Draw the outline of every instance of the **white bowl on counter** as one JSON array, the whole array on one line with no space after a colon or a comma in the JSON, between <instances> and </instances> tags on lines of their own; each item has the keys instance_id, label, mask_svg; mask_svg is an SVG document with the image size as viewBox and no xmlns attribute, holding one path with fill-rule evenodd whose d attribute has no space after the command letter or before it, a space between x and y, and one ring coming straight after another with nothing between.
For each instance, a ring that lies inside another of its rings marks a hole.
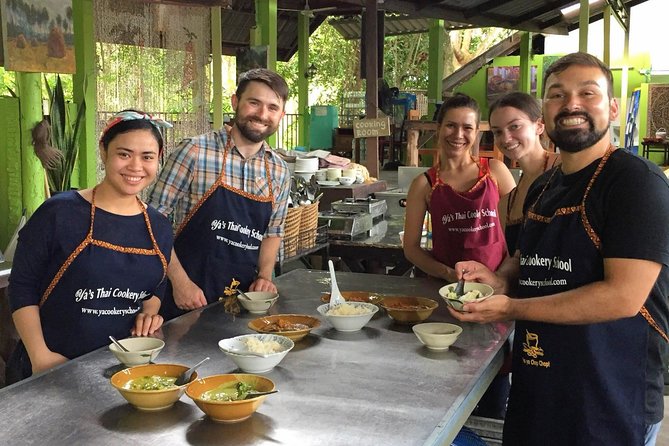
<instances>
[{"instance_id":1,"label":"white bowl on counter","mask_svg":"<svg viewBox=\"0 0 669 446\"><path fill-rule=\"evenodd\" d=\"M129 350L129 352L122 351L113 343L109 344L109 349L121 363L129 367L150 363L155 360L158 355L165 345L165 342L160 339L151 337L133 337L117 340L122 346Z\"/></svg>"},{"instance_id":2,"label":"white bowl on counter","mask_svg":"<svg viewBox=\"0 0 669 446\"><path fill-rule=\"evenodd\" d=\"M238 296L238 301L249 313L256 314L261 314L266 313L269 309L277 300L279 296L277 293L266 291L248 291L244 293L249 299L242 296Z\"/></svg>"},{"instance_id":3,"label":"white bowl on counter","mask_svg":"<svg viewBox=\"0 0 669 446\"><path fill-rule=\"evenodd\" d=\"M328 314L329 304L320 305L317 310L321 315L325 317L330 324L338 331L343 332L353 332L361 330L371 319L375 313L379 311L379 307L373 304L364 302L349 302L341 305L348 305L365 308L369 311L363 314L349 315L336 315Z\"/></svg>"},{"instance_id":4,"label":"white bowl on counter","mask_svg":"<svg viewBox=\"0 0 669 446\"><path fill-rule=\"evenodd\" d=\"M355 181L355 177L352 177L342 176L338 178L339 183L344 186L348 186L352 185Z\"/></svg>"},{"instance_id":5,"label":"white bowl on counter","mask_svg":"<svg viewBox=\"0 0 669 446\"><path fill-rule=\"evenodd\" d=\"M280 363L287 354L294 346L294 342L290 339L284 336L273 334L249 334L221 340L218 344L220 349L243 371L247 373L265 373L271 371L274 367ZM275 352L267 353L265 357L246 354L249 350L246 339L254 338L261 342L273 341L280 345L280 350Z\"/></svg>"}]
</instances>

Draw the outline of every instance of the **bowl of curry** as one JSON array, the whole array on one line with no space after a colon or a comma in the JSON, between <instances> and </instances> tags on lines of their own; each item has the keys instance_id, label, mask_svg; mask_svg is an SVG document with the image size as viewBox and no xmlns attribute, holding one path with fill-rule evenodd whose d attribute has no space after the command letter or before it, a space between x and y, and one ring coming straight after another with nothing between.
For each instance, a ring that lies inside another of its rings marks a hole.
<instances>
[{"instance_id":1,"label":"bowl of curry","mask_svg":"<svg viewBox=\"0 0 669 446\"><path fill-rule=\"evenodd\" d=\"M400 324L413 324L422 322L429 318L433 312L439 305L437 301L428 298L407 296L398 296L394 297L386 297L379 305L384 308L391 319Z\"/></svg>"},{"instance_id":2,"label":"bowl of curry","mask_svg":"<svg viewBox=\"0 0 669 446\"><path fill-rule=\"evenodd\" d=\"M253 320L248 323L248 328L259 333L269 333L276 334L287 337L294 341L299 341L308 335L312 329L319 327L321 323L319 319L305 314L277 314L279 315L264 316Z\"/></svg>"},{"instance_id":3,"label":"bowl of curry","mask_svg":"<svg viewBox=\"0 0 669 446\"><path fill-rule=\"evenodd\" d=\"M187 366L175 364L147 364L124 369L114 374L110 379L111 383L130 404L138 409L145 411L156 411L170 408L183 395L188 383L181 386L174 385L177 377L187 370ZM197 378L197 371L191 375L191 381Z\"/></svg>"}]
</instances>

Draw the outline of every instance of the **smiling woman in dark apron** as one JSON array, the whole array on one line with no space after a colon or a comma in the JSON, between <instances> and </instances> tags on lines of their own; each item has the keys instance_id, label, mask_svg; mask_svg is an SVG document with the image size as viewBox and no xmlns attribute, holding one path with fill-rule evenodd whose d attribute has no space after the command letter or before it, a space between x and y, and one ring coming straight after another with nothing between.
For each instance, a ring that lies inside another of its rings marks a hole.
<instances>
[{"instance_id":1,"label":"smiling woman in dark apron","mask_svg":"<svg viewBox=\"0 0 669 446\"><path fill-rule=\"evenodd\" d=\"M168 319L218 300L234 282L241 290L276 291L272 276L282 236L291 178L287 165L264 141L277 130L288 94L288 88L283 78L268 69L254 69L242 74L232 104L236 114L233 126L184 140L170 156L150 196L149 202L161 212L172 219L176 230L174 249L168 275L170 282L160 313Z\"/></svg>"},{"instance_id":2,"label":"smiling woman in dark apron","mask_svg":"<svg viewBox=\"0 0 669 446\"><path fill-rule=\"evenodd\" d=\"M521 229L517 254L505 261L496 276L479 263L461 262L455 268L466 270L465 279L490 283L501 294L514 282L518 285L518 299L499 294L479 303L465 305L466 313L451 313L460 320L483 323L500 320L516 320L512 370L513 376L503 440L505 445L588 445L629 446L654 445L663 415L663 364L668 352L669 310L667 300L669 293L669 181L656 165L611 145L609 125L618 115L618 106L613 94L613 79L610 69L588 53L573 53L558 60L545 72L543 113L548 134L561 152L562 165L549 170L531 186L525 202L526 220Z\"/></svg>"},{"instance_id":3,"label":"smiling woman in dark apron","mask_svg":"<svg viewBox=\"0 0 669 446\"><path fill-rule=\"evenodd\" d=\"M163 146L161 129L172 125L141 112L126 110L115 115L104 130L100 142L100 154L105 166L105 176L102 182L91 189L63 192L51 198L38 208L21 231L12 269L8 291L14 321L21 340L8 363L8 382L17 381L108 344L110 335L120 338L151 335L162 325L163 319L158 313L161 296L166 284L167 259L172 247L171 227L167 219L141 201L137 195L156 177L159 156Z\"/></svg>"}]
</instances>

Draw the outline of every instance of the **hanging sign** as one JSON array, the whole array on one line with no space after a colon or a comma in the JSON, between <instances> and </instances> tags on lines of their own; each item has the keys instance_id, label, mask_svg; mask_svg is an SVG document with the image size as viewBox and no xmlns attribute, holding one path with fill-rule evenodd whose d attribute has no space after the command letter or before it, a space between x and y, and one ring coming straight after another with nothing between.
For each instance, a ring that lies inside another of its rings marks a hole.
<instances>
[{"instance_id":1,"label":"hanging sign","mask_svg":"<svg viewBox=\"0 0 669 446\"><path fill-rule=\"evenodd\" d=\"M390 118L387 117L379 118L357 119L353 121L353 128L354 138L363 138L369 137L390 136Z\"/></svg>"}]
</instances>

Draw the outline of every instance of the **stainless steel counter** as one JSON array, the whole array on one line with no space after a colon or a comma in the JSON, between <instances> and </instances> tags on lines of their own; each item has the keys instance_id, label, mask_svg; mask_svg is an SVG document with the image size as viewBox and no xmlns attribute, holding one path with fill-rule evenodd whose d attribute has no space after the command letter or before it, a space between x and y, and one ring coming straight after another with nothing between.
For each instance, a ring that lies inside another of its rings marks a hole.
<instances>
[{"instance_id":1,"label":"stainless steel counter","mask_svg":"<svg viewBox=\"0 0 669 446\"><path fill-rule=\"evenodd\" d=\"M4 444L137 445L205 444L240 445L449 445L502 363L502 347L512 327L508 324L484 325L463 324L464 332L448 352L435 353L423 348L409 327L396 325L384 314L377 315L366 328L356 333L338 333L322 319L322 326L296 345L277 368L265 375L275 382L280 392L269 397L254 416L239 424L228 425L211 422L185 395L171 410L154 413L140 412L129 406L109 383L107 377L120 368L112 354L104 348L62 365L49 372L0 390L0 422ZM217 340L252 331L245 326L253 317L247 313L233 320L218 303L171 321L163 329L166 346L158 357L158 362L194 363L206 356L212 358L199 369L200 376L233 372L236 366L218 350ZM281 297L270 313L305 313L317 315L320 293L329 290L329 277L322 271L295 270L276 278ZM340 290L366 290L389 294L406 294L438 298L437 290L442 283L425 279L340 273L338 279ZM430 321L452 321L441 301Z\"/></svg>"}]
</instances>

